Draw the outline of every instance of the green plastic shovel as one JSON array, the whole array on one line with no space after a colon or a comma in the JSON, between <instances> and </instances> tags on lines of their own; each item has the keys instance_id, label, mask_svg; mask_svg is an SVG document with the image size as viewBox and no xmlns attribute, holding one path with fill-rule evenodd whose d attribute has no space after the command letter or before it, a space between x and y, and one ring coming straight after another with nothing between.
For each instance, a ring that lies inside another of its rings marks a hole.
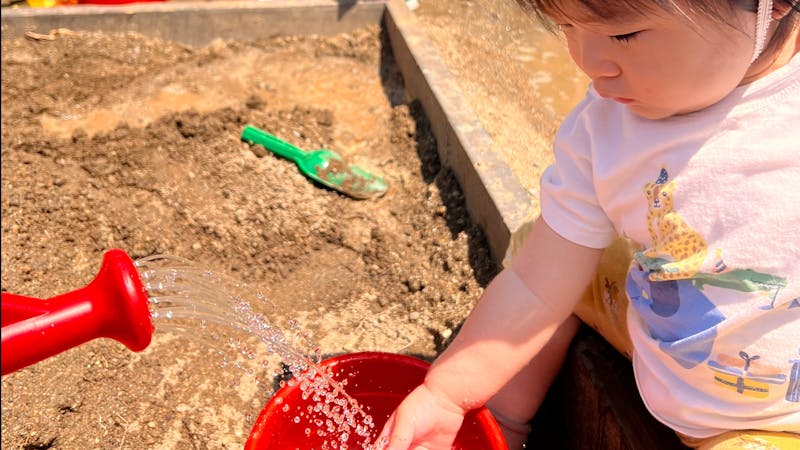
<instances>
[{"instance_id":1,"label":"green plastic shovel","mask_svg":"<svg viewBox=\"0 0 800 450\"><path fill-rule=\"evenodd\" d=\"M341 156L332 150L323 149L304 151L268 133L250 125L246 125L242 132L241 139L251 144L258 144L272 152L295 162L302 174L330 188L357 199L366 199L379 197L387 191L388 185L384 178L374 175L359 167L349 164L343 160Z\"/></svg>"}]
</instances>

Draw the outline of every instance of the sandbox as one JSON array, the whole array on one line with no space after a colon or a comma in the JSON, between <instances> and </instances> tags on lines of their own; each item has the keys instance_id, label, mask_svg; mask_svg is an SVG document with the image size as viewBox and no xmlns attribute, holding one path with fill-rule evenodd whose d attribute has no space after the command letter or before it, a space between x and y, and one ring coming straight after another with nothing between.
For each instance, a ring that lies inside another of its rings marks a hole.
<instances>
[{"instance_id":1,"label":"sandbox","mask_svg":"<svg viewBox=\"0 0 800 450\"><path fill-rule=\"evenodd\" d=\"M402 2L302 2L155 3L108 6L3 9L2 280L5 291L44 298L78 288L95 276L103 251L119 247L137 259L156 254L176 255L246 284L254 305L279 327L294 321L327 354L367 350L409 353L430 360L444 347L496 271L516 225L500 213L502 202L512 202L521 226L527 196L492 153L489 137L469 110ZM236 356L222 354L232 337L200 329L160 332L158 326L150 348L135 355L112 341L96 340L3 378L3 447L16 448L240 448L272 390L271 372L255 373L239 368ZM303 148L329 147L389 180L390 191L380 199L357 201L320 186L299 174L294 164L241 141L238 134L251 123Z\"/></svg>"}]
</instances>

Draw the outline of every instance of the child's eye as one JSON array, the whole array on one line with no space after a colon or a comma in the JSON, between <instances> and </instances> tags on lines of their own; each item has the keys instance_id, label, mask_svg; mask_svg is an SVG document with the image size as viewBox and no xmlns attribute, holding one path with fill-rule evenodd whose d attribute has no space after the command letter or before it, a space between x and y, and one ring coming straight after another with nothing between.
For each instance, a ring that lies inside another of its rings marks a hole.
<instances>
[{"instance_id":1,"label":"child's eye","mask_svg":"<svg viewBox=\"0 0 800 450\"><path fill-rule=\"evenodd\" d=\"M628 42L637 36L639 32L637 31L635 32L611 36L613 39L622 42L626 43Z\"/></svg>"}]
</instances>

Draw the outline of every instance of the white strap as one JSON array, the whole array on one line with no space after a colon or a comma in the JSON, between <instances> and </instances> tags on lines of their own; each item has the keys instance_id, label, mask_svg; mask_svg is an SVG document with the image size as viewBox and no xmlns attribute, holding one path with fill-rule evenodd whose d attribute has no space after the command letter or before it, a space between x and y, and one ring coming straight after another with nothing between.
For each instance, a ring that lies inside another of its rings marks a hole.
<instances>
[{"instance_id":1,"label":"white strap","mask_svg":"<svg viewBox=\"0 0 800 450\"><path fill-rule=\"evenodd\" d=\"M757 59L761 54L765 47L771 18L773 0L760 0L758 3L756 28L754 52L751 61L751 63Z\"/></svg>"}]
</instances>

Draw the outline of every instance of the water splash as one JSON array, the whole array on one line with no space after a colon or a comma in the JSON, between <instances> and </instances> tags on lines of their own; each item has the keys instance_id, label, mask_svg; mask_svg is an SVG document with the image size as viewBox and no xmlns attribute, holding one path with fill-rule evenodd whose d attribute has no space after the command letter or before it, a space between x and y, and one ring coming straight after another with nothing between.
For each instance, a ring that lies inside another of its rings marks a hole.
<instances>
[{"instance_id":1,"label":"water splash","mask_svg":"<svg viewBox=\"0 0 800 450\"><path fill-rule=\"evenodd\" d=\"M378 450L386 443L372 443L376 431L373 419L344 389L346 382L337 382L329 370L320 366L321 350L299 326L296 321L290 321L288 327L289 335L273 325L246 300L247 287L224 276L199 268L189 260L167 255L154 255L136 260L135 264L148 295L151 318L157 330L184 331L190 336L196 335L198 324L201 330L213 323L234 331L242 337L254 337L267 352L280 358L282 367L273 374L280 379L279 386L299 384L304 399L310 398L315 402L308 415L300 414L310 421L317 434L326 433L330 438L325 447L341 450L347 449L349 441L360 438L361 449ZM261 348L254 349L238 338L228 338L227 345L234 348L247 360L254 360L262 352ZM253 376L253 371L236 362L235 366ZM266 298L258 292L256 299L260 305L266 302ZM264 359L260 366L265 369L269 363ZM298 424L301 419L299 414L295 419ZM229 364L226 359L221 365ZM286 376L294 377L287 381Z\"/></svg>"}]
</instances>

